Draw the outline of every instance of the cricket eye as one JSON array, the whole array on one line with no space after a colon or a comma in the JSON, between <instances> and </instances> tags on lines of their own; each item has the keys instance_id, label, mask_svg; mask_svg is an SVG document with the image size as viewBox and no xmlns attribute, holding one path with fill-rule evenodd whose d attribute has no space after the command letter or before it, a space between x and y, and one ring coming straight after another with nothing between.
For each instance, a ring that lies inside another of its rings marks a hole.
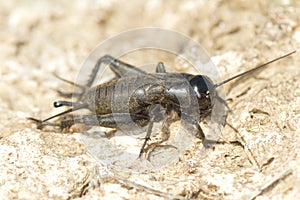
<instances>
[{"instance_id":1,"label":"cricket eye","mask_svg":"<svg viewBox=\"0 0 300 200\"><path fill-rule=\"evenodd\" d=\"M195 92L198 98L208 98L206 97L210 94L208 84L212 83L211 82L203 76L199 75L198 75L196 76L195 76L190 80L190 84L193 89Z\"/></svg>"}]
</instances>

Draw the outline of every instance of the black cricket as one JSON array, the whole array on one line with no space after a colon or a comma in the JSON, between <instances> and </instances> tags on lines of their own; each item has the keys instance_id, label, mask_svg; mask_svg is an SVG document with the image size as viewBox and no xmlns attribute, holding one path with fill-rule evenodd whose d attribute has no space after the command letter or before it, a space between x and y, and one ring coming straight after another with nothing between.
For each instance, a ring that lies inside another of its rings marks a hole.
<instances>
[{"instance_id":1,"label":"black cricket","mask_svg":"<svg viewBox=\"0 0 300 200\"><path fill-rule=\"evenodd\" d=\"M58 78L75 86L81 89L81 93L66 93L58 91L61 96L68 98L76 96L77 102L63 101L54 101L54 107L68 106L72 108L44 120L40 120L33 118L27 118L37 123L37 128L41 129L45 126L57 126L62 129L70 127L76 123L80 123L91 126L100 126L118 129L118 125L129 125L133 123L141 127L148 126L145 139L140 151L139 157L146 152L146 145L151 136L153 123L163 120L163 112L167 117L174 113L186 122L191 124L197 128L197 135L202 141L204 145L207 144L204 134L199 124L203 117L209 116L216 100L227 106L226 101L219 97L216 88L232 80L259 69L271 63L295 53L296 50L247 71L234 76L215 85L210 78L204 75L195 75L184 73L170 73L166 72L164 64L160 61L156 68L156 73L148 73L108 55L101 57L97 62L88 81L85 85L79 85L59 77ZM108 64L110 68L115 74L116 77L105 83L91 87L96 77L97 72L102 64ZM167 140L169 135L169 128L171 120L164 120L162 128L162 133L166 136L160 143ZM65 114L82 109L91 110L91 114L80 116L67 115ZM187 103L180 105L180 100L186 102L191 102L191 96L196 97L196 106L191 103ZM189 109L197 108L199 116L190 115ZM49 122L49 120L60 116L66 116L60 118L58 123ZM186 107L186 109L182 109L182 105ZM117 106L112 105L117 104Z\"/></svg>"}]
</instances>

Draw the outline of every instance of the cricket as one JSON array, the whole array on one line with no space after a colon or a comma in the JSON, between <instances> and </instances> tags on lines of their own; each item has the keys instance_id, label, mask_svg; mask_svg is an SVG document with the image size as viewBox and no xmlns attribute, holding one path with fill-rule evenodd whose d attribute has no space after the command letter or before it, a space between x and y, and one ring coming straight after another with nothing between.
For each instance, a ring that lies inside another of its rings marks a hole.
<instances>
[{"instance_id":1,"label":"cricket","mask_svg":"<svg viewBox=\"0 0 300 200\"><path fill-rule=\"evenodd\" d=\"M90 126L101 126L118 130L119 125L124 125L129 126L133 123L141 127L146 127L146 134L143 144L140 149L139 158L143 155L147 153L147 146L150 139L154 123L164 120L162 126L161 130L166 137L162 141L168 140L170 121L163 119L174 114L179 118L195 127L197 131L197 136L201 139L204 146L210 142L206 140L205 134L198 123L204 118L210 115L213 107L216 101L223 104L228 107L226 101L219 96L216 89L220 86L240 77L262 68L276 61L294 54L297 51L293 51L237 75L215 84L208 76L202 75L196 75L185 73L170 73L166 71L163 62L158 62L155 73L148 73L132 65L123 62L109 55L106 55L98 59L86 84L82 85L77 84L59 77L58 78L80 89L80 93L72 93L58 92L60 96L67 98L76 97L76 102L66 101L54 101L54 107L60 107L65 106L70 108L65 111L43 120L32 118L27 118L36 123L38 129L42 129L46 126L55 126L61 129L69 128L76 123L83 124ZM110 69L114 72L115 77L107 82L92 87L99 69L104 64L108 65ZM91 114L86 114L81 116L77 116L68 114L81 109L91 110ZM199 115L195 116L188 111L196 108ZM56 122L51 122L51 119L59 117Z\"/></svg>"}]
</instances>

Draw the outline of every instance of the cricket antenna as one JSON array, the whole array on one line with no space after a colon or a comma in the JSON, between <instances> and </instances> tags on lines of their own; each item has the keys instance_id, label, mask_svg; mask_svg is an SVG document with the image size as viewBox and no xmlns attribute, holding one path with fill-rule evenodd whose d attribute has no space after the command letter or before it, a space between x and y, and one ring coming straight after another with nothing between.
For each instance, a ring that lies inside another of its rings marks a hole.
<instances>
[{"instance_id":1,"label":"cricket antenna","mask_svg":"<svg viewBox=\"0 0 300 200\"><path fill-rule=\"evenodd\" d=\"M233 80L244 75L259 69L276 61L284 58L291 55L292 54L296 53L296 50L295 50L291 52L279 57L265 63L254 68L247 71L243 72L228 79L219 83L215 84L214 87L216 88Z\"/></svg>"}]
</instances>

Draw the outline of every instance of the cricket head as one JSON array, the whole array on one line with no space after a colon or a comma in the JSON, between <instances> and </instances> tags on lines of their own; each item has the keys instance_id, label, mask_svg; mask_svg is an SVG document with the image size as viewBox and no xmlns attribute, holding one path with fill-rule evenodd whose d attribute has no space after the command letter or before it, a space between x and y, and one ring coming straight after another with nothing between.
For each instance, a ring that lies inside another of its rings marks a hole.
<instances>
[{"instance_id":1,"label":"cricket head","mask_svg":"<svg viewBox=\"0 0 300 200\"><path fill-rule=\"evenodd\" d=\"M209 110L212 106L212 100L211 102L212 97L216 95L216 92L214 84L210 78L204 75L196 75L191 78L189 82L190 82L191 87L195 93L197 98L200 111L203 110Z\"/></svg>"},{"instance_id":2,"label":"cricket head","mask_svg":"<svg viewBox=\"0 0 300 200\"><path fill-rule=\"evenodd\" d=\"M292 51L292 52L276 58L272 60L246 71L231 77L219 83L215 84L213 82L210 78L204 75L194 75L191 77L189 79L190 84L197 97L200 111L209 111L213 107L215 99L217 101L218 101L226 106L228 106L227 105L226 101L219 96L217 92L216 88L229 82L240 77L250 73L266 66L276 61L295 53L297 51Z\"/></svg>"}]
</instances>

